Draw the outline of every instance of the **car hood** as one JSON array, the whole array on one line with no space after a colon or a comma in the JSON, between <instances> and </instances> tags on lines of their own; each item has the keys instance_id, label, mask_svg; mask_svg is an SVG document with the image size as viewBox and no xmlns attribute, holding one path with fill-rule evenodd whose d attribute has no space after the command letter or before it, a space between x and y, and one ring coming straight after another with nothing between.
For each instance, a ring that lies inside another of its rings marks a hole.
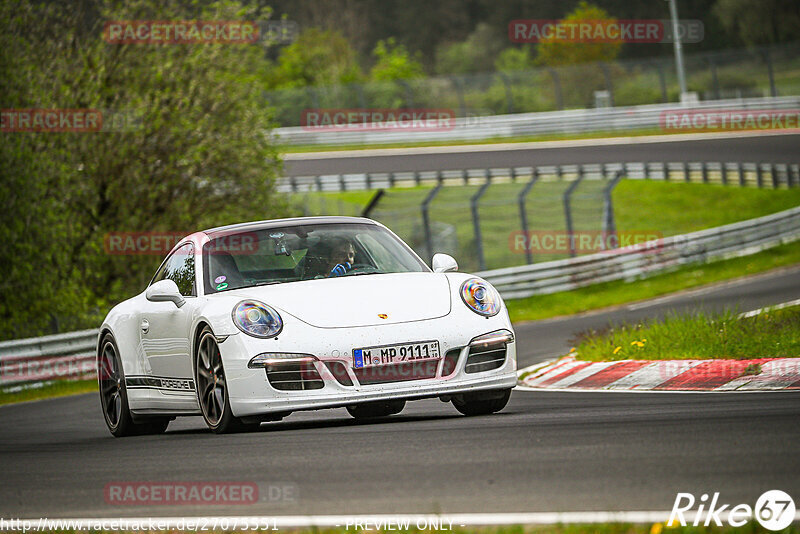
<instances>
[{"instance_id":1,"label":"car hood","mask_svg":"<svg viewBox=\"0 0 800 534\"><path fill-rule=\"evenodd\" d=\"M313 326L324 328L368 326L426 320L444 316L450 313L451 307L450 286L446 275L438 273L391 273L349 276L272 285L241 289L224 293L228 295L235 293L245 298L256 299L287 313Z\"/></svg>"}]
</instances>

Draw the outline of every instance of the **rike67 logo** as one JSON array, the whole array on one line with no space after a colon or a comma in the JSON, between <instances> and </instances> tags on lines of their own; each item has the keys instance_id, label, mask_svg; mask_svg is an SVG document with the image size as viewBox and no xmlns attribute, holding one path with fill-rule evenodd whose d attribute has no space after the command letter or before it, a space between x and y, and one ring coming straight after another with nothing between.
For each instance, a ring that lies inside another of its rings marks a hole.
<instances>
[{"instance_id":1,"label":"rike67 logo","mask_svg":"<svg viewBox=\"0 0 800 534\"><path fill-rule=\"evenodd\" d=\"M731 527L741 527L754 519L765 529L776 531L782 530L789 526L795 519L796 509L793 499L786 493L780 490L769 490L762 494L756 501L755 507L745 504L732 505L721 503L719 499L720 493L716 491L710 499L708 494L703 494L697 501L692 493L678 493L667 524L673 526L687 526L693 517L692 526L723 526L723 522L727 522ZM697 510L693 509L697 503Z\"/></svg>"}]
</instances>

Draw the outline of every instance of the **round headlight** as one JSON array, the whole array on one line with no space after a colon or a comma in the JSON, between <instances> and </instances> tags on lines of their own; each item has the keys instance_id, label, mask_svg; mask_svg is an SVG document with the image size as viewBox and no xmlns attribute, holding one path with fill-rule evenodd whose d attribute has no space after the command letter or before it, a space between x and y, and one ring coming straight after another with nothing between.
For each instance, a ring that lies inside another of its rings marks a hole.
<instances>
[{"instance_id":1,"label":"round headlight","mask_svg":"<svg viewBox=\"0 0 800 534\"><path fill-rule=\"evenodd\" d=\"M271 307L258 301L250 300L246 300L237 304L233 310L232 317L234 324L243 332L254 337L265 338L269 338L277 336L283 328L282 320L279 314Z\"/></svg>"},{"instance_id":2,"label":"round headlight","mask_svg":"<svg viewBox=\"0 0 800 534\"><path fill-rule=\"evenodd\" d=\"M476 278L472 278L465 281L461 286L460 293L462 299L467 306L475 312L479 314L487 317L495 315L500 311L501 303L500 297L496 290L483 281Z\"/></svg>"}]
</instances>

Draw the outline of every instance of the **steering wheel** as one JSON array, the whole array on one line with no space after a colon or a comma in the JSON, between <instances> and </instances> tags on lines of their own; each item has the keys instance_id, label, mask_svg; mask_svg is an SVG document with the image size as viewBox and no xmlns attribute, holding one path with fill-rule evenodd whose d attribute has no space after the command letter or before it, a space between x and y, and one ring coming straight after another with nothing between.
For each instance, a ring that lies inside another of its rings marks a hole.
<instances>
[{"instance_id":1,"label":"steering wheel","mask_svg":"<svg viewBox=\"0 0 800 534\"><path fill-rule=\"evenodd\" d=\"M354 264L348 272L348 273L359 272L377 272L380 270L371 264L361 263L359 264Z\"/></svg>"}]
</instances>

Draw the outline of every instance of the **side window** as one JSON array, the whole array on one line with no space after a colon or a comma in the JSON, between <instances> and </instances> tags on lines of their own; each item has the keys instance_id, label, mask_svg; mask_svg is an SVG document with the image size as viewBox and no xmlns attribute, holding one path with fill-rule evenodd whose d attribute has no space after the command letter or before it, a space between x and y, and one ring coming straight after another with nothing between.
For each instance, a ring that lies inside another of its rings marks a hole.
<instances>
[{"instance_id":1,"label":"side window","mask_svg":"<svg viewBox=\"0 0 800 534\"><path fill-rule=\"evenodd\" d=\"M194 249L192 243L187 243L175 251L166 261L159 270L153 280L155 282L166 279L174 280L180 292L184 296L196 296L195 283L195 266Z\"/></svg>"}]
</instances>

